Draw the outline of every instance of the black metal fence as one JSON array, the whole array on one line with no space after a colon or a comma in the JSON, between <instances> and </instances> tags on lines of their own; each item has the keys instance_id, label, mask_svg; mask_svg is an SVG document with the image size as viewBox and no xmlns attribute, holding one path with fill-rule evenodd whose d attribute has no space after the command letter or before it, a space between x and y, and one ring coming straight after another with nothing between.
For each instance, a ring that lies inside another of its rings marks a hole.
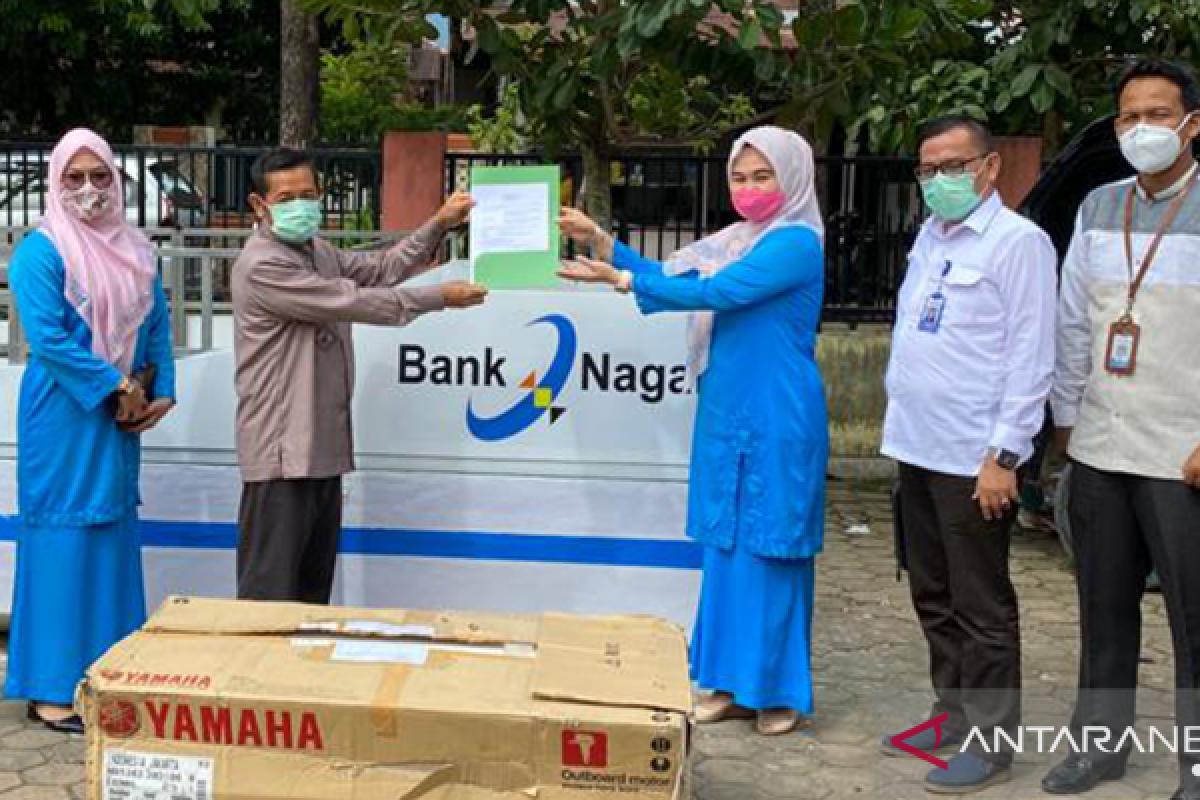
<instances>
[{"instance_id":1,"label":"black metal fence","mask_svg":"<svg viewBox=\"0 0 1200 800\"><path fill-rule=\"evenodd\" d=\"M894 301L910 248L923 214L910 159L882 157L823 157L818 160L817 182L826 228L826 275L824 321L849 323L890 322L894 316ZM611 167L614 234L647 256L661 260L676 250L739 219L730 204L725 157L646 155L613 157ZM508 156L450 153L445 160L445 189L467 188L471 169L478 166L545 164L543 156L532 154ZM582 163L578 157L565 156L557 161L562 170L562 202L573 204L582 185Z\"/></svg>"},{"instance_id":2,"label":"black metal fence","mask_svg":"<svg viewBox=\"0 0 1200 800\"><path fill-rule=\"evenodd\" d=\"M246 228L253 222L248 200L251 189L251 166L267 147L131 146L115 146L114 153L123 176L128 220L142 228ZM313 151L322 180L325 225L339 230L377 230L379 226L383 160L378 149L318 149ZM17 227L36 223L44 213L48 162L53 142L0 142L0 226Z\"/></svg>"},{"instance_id":3,"label":"black metal fence","mask_svg":"<svg viewBox=\"0 0 1200 800\"><path fill-rule=\"evenodd\" d=\"M825 320L852 323L890 321L894 315L894 299L922 211L909 159L881 157L825 157L818 159L818 186L826 227ZM245 229L253 222L247 199L251 189L251 165L267 147L117 146L116 155L124 180L129 221L145 229ZM610 163L615 234L651 258L663 259L676 250L737 220L730 203L724 157L649 154L616 156ZM313 152L323 181L326 226L345 231L374 231L380 228L383 167L380 149L318 149ZM0 142L0 227L15 228L37 223L45 207L47 165L52 142ZM467 188L472 167L545 163L542 155L501 156L451 153L445 157L445 189ZM584 181L581 159L569 156L560 159L563 203L574 203Z\"/></svg>"}]
</instances>

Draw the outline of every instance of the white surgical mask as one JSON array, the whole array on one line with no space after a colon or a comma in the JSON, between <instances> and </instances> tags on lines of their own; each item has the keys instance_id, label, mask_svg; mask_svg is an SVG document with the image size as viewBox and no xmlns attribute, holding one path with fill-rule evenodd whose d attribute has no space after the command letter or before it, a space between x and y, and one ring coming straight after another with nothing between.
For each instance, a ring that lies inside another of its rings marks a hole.
<instances>
[{"instance_id":1,"label":"white surgical mask","mask_svg":"<svg viewBox=\"0 0 1200 800\"><path fill-rule=\"evenodd\" d=\"M1153 175L1169 169L1178 159L1183 147L1183 143L1179 132L1191 117L1190 112L1176 128L1140 123L1119 137L1120 149L1125 158L1139 173Z\"/></svg>"}]
</instances>

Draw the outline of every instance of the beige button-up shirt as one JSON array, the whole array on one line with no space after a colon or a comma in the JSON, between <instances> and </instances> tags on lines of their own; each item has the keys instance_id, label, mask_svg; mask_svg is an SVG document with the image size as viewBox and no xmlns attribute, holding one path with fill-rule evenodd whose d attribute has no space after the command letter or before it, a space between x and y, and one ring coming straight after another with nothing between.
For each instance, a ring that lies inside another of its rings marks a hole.
<instances>
[{"instance_id":1,"label":"beige button-up shirt","mask_svg":"<svg viewBox=\"0 0 1200 800\"><path fill-rule=\"evenodd\" d=\"M430 268L444 231L433 221L382 253L343 251L318 238L303 247L284 243L262 227L252 235L234 265L232 279L236 369L238 458L243 481L335 477L354 470L351 407L354 380L352 323L403 326L425 312L443 309L442 291L436 286L402 289L396 285Z\"/></svg>"},{"instance_id":2,"label":"beige button-up shirt","mask_svg":"<svg viewBox=\"0 0 1200 800\"><path fill-rule=\"evenodd\" d=\"M1095 469L1163 480L1181 481L1185 462L1200 443L1200 405L1196 387L1200 381L1200 209L1200 187L1193 187L1165 236L1136 297L1133 316L1141 331L1133 375L1113 375L1106 369L1109 329L1125 312L1131 274L1124 250L1124 207L1135 181L1131 178L1094 189L1081 206L1074 235L1062 269L1055 387L1051 399L1055 426L1073 429L1068 447L1070 457ZM1175 196L1184 188L1187 178L1151 199L1139 188L1131 235L1134 259L1143 259Z\"/></svg>"}]
</instances>

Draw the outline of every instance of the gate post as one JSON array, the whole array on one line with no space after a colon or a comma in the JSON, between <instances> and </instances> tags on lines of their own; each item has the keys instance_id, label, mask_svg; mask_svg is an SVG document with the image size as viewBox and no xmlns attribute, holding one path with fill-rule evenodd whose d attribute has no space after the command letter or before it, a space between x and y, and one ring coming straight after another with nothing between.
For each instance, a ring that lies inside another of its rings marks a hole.
<instances>
[{"instance_id":1,"label":"gate post","mask_svg":"<svg viewBox=\"0 0 1200 800\"><path fill-rule=\"evenodd\" d=\"M386 231L413 231L430 218L440 207L444 199L446 134L437 132L388 132L383 138L383 174L381 198L381 228Z\"/></svg>"}]
</instances>

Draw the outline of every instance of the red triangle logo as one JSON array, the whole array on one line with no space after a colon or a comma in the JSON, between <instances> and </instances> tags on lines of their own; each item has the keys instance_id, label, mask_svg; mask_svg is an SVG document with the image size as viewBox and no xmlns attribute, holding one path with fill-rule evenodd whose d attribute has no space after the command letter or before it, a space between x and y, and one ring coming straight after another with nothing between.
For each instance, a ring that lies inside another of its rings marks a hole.
<instances>
[{"instance_id":1,"label":"red triangle logo","mask_svg":"<svg viewBox=\"0 0 1200 800\"><path fill-rule=\"evenodd\" d=\"M915 727L895 735L890 739L890 743L898 749L923 760L943 770L948 769L948 763L932 754L915 748L906 741L910 737L914 736L932 727L935 731L935 743L933 748L934 752L941 743L943 736L943 725L948 719L948 713L942 713L936 717Z\"/></svg>"},{"instance_id":2,"label":"red triangle logo","mask_svg":"<svg viewBox=\"0 0 1200 800\"><path fill-rule=\"evenodd\" d=\"M533 390L537 388L537 384L536 371L532 371L528 376L520 385L520 388Z\"/></svg>"}]
</instances>

